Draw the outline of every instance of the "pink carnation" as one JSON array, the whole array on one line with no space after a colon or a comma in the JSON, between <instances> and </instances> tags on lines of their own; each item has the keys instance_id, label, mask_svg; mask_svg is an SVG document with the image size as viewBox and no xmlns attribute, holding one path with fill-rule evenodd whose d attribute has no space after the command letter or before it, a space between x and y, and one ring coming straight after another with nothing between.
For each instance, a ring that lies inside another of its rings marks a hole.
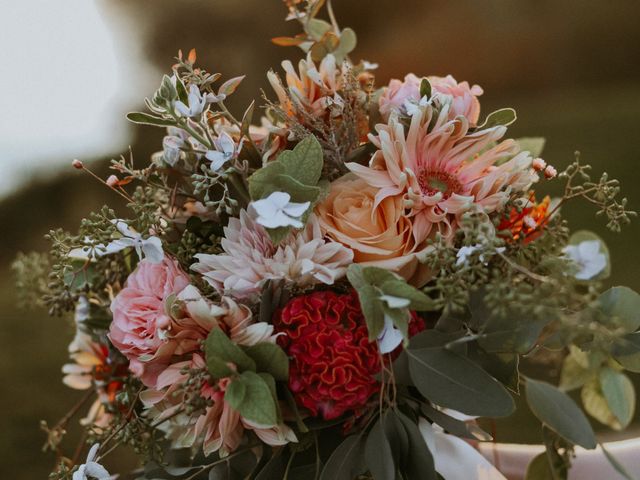
<instances>
[{"instance_id":1,"label":"pink carnation","mask_svg":"<svg viewBox=\"0 0 640 480\"><path fill-rule=\"evenodd\" d=\"M480 104L477 97L483 94L482 88L477 85L470 86L466 81L458 83L450 74L444 77L431 76L427 77L432 87L432 93L450 97L449 120L461 115L466 117L471 125L477 125L480 113ZM379 100L380 112L386 122L393 111L406 112L407 104L420 102L420 84L422 79L411 73L405 76L404 81L397 79L392 79Z\"/></svg>"},{"instance_id":2,"label":"pink carnation","mask_svg":"<svg viewBox=\"0 0 640 480\"><path fill-rule=\"evenodd\" d=\"M146 260L141 261L136 269L128 278L125 286L114 299L111 305L113 320L110 327L109 337L114 346L130 360L130 370L148 386L154 386L159 373L166 368L174 354L181 354L194 350L197 346L198 342L206 333L190 318L175 320L166 311L166 301L172 294L177 294L189 285L189 278L180 268L176 261L166 256L161 263L153 263Z\"/></svg>"}]
</instances>

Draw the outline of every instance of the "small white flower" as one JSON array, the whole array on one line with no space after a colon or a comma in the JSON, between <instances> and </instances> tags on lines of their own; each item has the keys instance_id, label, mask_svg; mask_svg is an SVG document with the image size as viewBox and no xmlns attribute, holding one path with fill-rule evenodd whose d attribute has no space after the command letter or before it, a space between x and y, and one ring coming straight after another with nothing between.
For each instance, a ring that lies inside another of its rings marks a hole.
<instances>
[{"instance_id":1,"label":"small white flower","mask_svg":"<svg viewBox=\"0 0 640 480\"><path fill-rule=\"evenodd\" d=\"M389 308L395 309L399 309L408 307L411 303L409 299L384 294L378 297L386 303Z\"/></svg>"},{"instance_id":2,"label":"small white flower","mask_svg":"<svg viewBox=\"0 0 640 480\"><path fill-rule=\"evenodd\" d=\"M226 99L226 94L222 93L217 94L209 93L204 96L206 102L209 103L218 103Z\"/></svg>"},{"instance_id":3,"label":"small white flower","mask_svg":"<svg viewBox=\"0 0 640 480\"><path fill-rule=\"evenodd\" d=\"M144 240L141 235L133 230L122 220L117 219L112 221L118 230L124 237L110 242L105 248L105 254L115 253L129 247L133 247L141 260L143 256L153 263L160 263L164 257L161 240L155 236L151 236Z\"/></svg>"},{"instance_id":4,"label":"small white flower","mask_svg":"<svg viewBox=\"0 0 640 480\"><path fill-rule=\"evenodd\" d=\"M384 327L377 339L380 353L385 354L389 353L396 349L403 341L403 335L394 325L390 316L385 313L384 318Z\"/></svg>"},{"instance_id":5,"label":"small white flower","mask_svg":"<svg viewBox=\"0 0 640 480\"><path fill-rule=\"evenodd\" d=\"M399 329L394 326L392 318L386 313L384 315L384 325L383 329L377 338L379 349L382 354L390 353L398 347L403 340L403 336ZM394 309L400 309L408 307L411 303L409 299L390 295L383 294L379 298L386 303L389 308Z\"/></svg>"},{"instance_id":6,"label":"small white flower","mask_svg":"<svg viewBox=\"0 0 640 480\"><path fill-rule=\"evenodd\" d=\"M163 158L169 165L174 166L179 161L181 149L185 147L188 136L184 130L174 127L168 127L168 135L163 138Z\"/></svg>"},{"instance_id":7,"label":"small white flower","mask_svg":"<svg viewBox=\"0 0 640 480\"><path fill-rule=\"evenodd\" d=\"M593 278L602 272L606 268L607 262L606 255L600 251L600 242L597 240L585 240L576 245L567 245L563 250L566 256L575 263L579 270L574 276L579 280L588 280Z\"/></svg>"},{"instance_id":8,"label":"small white flower","mask_svg":"<svg viewBox=\"0 0 640 480\"><path fill-rule=\"evenodd\" d=\"M72 480L110 480L112 478L108 471L101 465L95 461L99 447L99 444L94 444L91 448L87 456L86 463L79 466L78 470L75 471L72 477Z\"/></svg>"},{"instance_id":9,"label":"small white flower","mask_svg":"<svg viewBox=\"0 0 640 480\"><path fill-rule=\"evenodd\" d=\"M413 116L430 104L431 100L426 97L428 96L424 96L417 102L408 100L404 102L404 106L408 116Z\"/></svg>"},{"instance_id":10,"label":"small white flower","mask_svg":"<svg viewBox=\"0 0 640 480\"><path fill-rule=\"evenodd\" d=\"M81 295L78 299L75 310L74 314L74 318L76 325L82 324L88 320L90 316L90 303L85 295Z\"/></svg>"},{"instance_id":11,"label":"small white flower","mask_svg":"<svg viewBox=\"0 0 640 480\"><path fill-rule=\"evenodd\" d=\"M483 249L483 244L479 243L474 245L460 247L456 255L456 266L467 265L472 254L478 250ZM480 261L486 265L487 261L485 261L485 252L479 256ZM505 251L505 247L499 247L495 249L495 253L501 253Z\"/></svg>"},{"instance_id":12,"label":"small white flower","mask_svg":"<svg viewBox=\"0 0 640 480\"><path fill-rule=\"evenodd\" d=\"M84 240L85 246L76 248L70 250L67 255L69 258L81 260L93 260L106 254L106 246L102 244L95 243L95 241L89 237L85 237Z\"/></svg>"},{"instance_id":13,"label":"small white flower","mask_svg":"<svg viewBox=\"0 0 640 480\"><path fill-rule=\"evenodd\" d=\"M232 137L226 132L222 132L214 141L215 150L209 150L205 155L206 158L211 161L211 169L217 171L228 161L236 156L237 152L241 151L242 145L242 140L237 147Z\"/></svg>"},{"instance_id":14,"label":"small white flower","mask_svg":"<svg viewBox=\"0 0 640 480\"><path fill-rule=\"evenodd\" d=\"M362 62L363 69L368 70L373 70L378 68L379 66L379 64L378 63L374 63L364 60Z\"/></svg>"},{"instance_id":15,"label":"small white flower","mask_svg":"<svg viewBox=\"0 0 640 480\"><path fill-rule=\"evenodd\" d=\"M298 203L290 202L291 196L285 192L273 192L268 197L251 203L258 216L256 220L259 224L267 228L274 228L291 226L297 228L302 228L304 224L300 221L302 216L310 206L310 202Z\"/></svg>"},{"instance_id":16,"label":"small white flower","mask_svg":"<svg viewBox=\"0 0 640 480\"><path fill-rule=\"evenodd\" d=\"M186 105L181 101L176 101L175 106L179 114L184 117L197 117L202 114L207 104L207 99L202 97L202 95L199 89L195 84L191 84L189 88L188 101L188 105Z\"/></svg>"}]
</instances>

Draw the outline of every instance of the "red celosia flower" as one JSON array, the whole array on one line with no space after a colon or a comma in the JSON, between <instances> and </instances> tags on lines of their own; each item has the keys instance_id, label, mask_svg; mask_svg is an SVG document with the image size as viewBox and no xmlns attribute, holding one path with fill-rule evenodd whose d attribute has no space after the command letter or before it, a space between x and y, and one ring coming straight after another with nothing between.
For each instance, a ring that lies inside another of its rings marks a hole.
<instances>
[{"instance_id":1,"label":"red celosia flower","mask_svg":"<svg viewBox=\"0 0 640 480\"><path fill-rule=\"evenodd\" d=\"M534 240L541 235L545 223L547 222L549 214L550 199L547 195L541 202L536 203L535 197L532 193L528 203L523 209L519 211L513 207L508 217L503 219L498 227L498 231L504 231L509 230L512 235L508 238L515 241L522 238L525 244Z\"/></svg>"},{"instance_id":2,"label":"red celosia flower","mask_svg":"<svg viewBox=\"0 0 640 480\"><path fill-rule=\"evenodd\" d=\"M376 342L369 342L367 328L356 293L339 294L329 291L319 291L292 299L274 318L274 325L278 333L286 333L277 339L291 358L289 386L298 403L309 410L313 416L321 415L325 420L337 418L349 411L357 410L365 406L372 395L379 390L379 383L374 377L380 370L380 357ZM424 322L412 321L412 333L424 329ZM412 314L416 320L418 315Z\"/></svg>"}]
</instances>

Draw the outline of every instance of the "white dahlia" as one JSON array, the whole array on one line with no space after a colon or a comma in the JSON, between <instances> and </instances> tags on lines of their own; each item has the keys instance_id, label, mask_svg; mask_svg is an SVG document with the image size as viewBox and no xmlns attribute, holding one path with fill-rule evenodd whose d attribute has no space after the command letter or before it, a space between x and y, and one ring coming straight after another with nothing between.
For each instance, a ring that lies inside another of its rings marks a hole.
<instances>
[{"instance_id":1,"label":"white dahlia","mask_svg":"<svg viewBox=\"0 0 640 480\"><path fill-rule=\"evenodd\" d=\"M208 283L221 293L239 298L243 298L259 292L264 282L270 279L276 280L281 279L301 286L319 283L332 284L346 273L346 269L353 259L353 252L339 243L324 240L317 218L311 214L304 229L292 232L289 237L278 245L274 245L264 227L256 222L256 212L252 210L240 212L240 218L232 218L224 230L225 236L221 243L224 253L218 254L197 254L198 263L192 264L192 269L203 276Z\"/></svg>"}]
</instances>

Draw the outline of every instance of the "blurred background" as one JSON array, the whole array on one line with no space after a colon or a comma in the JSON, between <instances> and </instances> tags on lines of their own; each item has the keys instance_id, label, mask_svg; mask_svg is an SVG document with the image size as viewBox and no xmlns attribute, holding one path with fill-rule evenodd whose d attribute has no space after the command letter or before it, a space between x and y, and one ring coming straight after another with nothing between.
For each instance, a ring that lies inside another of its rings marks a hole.
<instances>
[{"instance_id":1,"label":"blurred background","mask_svg":"<svg viewBox=\"0 0 640 480\"><path fill-rule=\"evenodd\" d=\"M127 123L124 113L142 108L144 97L151 95L179 50L197 49L199 65L227 77L248 74L232 103L238 114L267 87L265 72L287 58L300 59L300 50L271 45L271 37L298 33L297 24L284 22L285 9L279 0L64 0L7 0L0 9L0 60L4 68L0 81L0 229L0 411L0 453L0 479L45 479L54 458L39 452L45 437L39 429L40 418L54 424L81 395L62 386L60 369L67 356L66 347L73 334L69 319L49 318L44 311L17 311L9 264L18 251L46 250L43 235L54 226L74 230L82 217L106 203L122 208L121 199L93 180L70 167L72 159L79 158L106 178L109 159L131 151L139 164L161 147L162 131ZM412 71L418 75L451 75L481 85L486 91L481 100L485 114L504 105L516 108L519 119L511 131L513 136L545 136L548 142L543 157L560 170L573 160L575 150L580 150L583 161L619 179L633 209L640 210L640 136L637 132L640 114L640 3L636 0L404 0L398 3L381 0L333 1L340 25L355 28L360 43L353 58L380 63L376 76L378 86ZM640 291L639 260L640 221L618 235L609 233L587 205L569 205L564 212L574 229L587 228L597 232L608 242L613 258L612 284L624 283Z\"/></svg>"}]
</instances>

